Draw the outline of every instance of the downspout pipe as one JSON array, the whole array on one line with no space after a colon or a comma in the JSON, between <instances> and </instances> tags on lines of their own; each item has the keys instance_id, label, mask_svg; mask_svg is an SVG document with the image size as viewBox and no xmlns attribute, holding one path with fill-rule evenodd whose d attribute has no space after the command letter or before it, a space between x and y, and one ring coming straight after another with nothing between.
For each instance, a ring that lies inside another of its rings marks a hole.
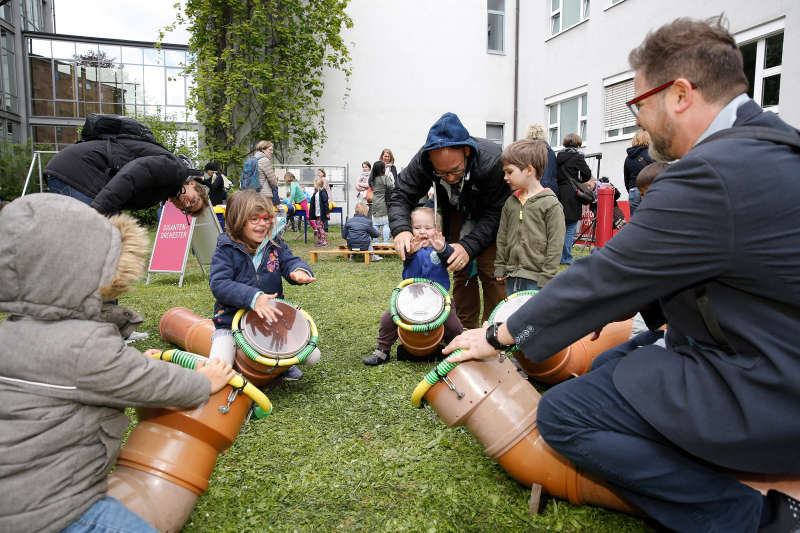
<instances>
[{"instance_id":1,"label":"downspout pipe","mask_svg":"<svg viewBox=\"0 0 800 533\"><path fill-rule=\"evenodd\" d=\"M513 108L513 140L518 140L518 105L519 83L519 42L520 0L516 0L515 7L515 46L514 69L514 85Z\"/></svg>"}]
</instances>

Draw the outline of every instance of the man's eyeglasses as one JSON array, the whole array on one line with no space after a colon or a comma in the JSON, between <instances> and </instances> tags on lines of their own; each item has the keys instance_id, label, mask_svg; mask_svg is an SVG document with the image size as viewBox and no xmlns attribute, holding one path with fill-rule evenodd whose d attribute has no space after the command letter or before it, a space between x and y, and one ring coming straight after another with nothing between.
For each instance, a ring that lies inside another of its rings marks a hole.
<instances>
[{"instance_id":1,"label":"man's eyeglasses","mask_svg":"<svg viewBox=\"0 0 800 533\"><path fill-rule=\"evenodd\" d=\"M249 223L255 225L262 221L269 223L273 219L273 215L269 214L266 214L261 216L255 215L251 216L247 219Z\"/></svg>"},{"instance_id":2,"label":"man's eyeglasses","mask_svg":"<svg viewBox=\"0 0 800 533\"><path fill-rule=\"evenodd\" d=\"M673 80L644 93L634 98L626 103L634 117L638 118L639 110L639 103L645 99L666 89L672 86L677 80ZM694 84L690 82L692 90L697 88Z\"/></svg>"},{"instance_id":3,"label":"man's eyeglasses","mask_svg":"<svg viewBox=\"0 0 800 533\"><path fill-rule=\"evenodd\" d=\"M453 176L455 178L459 178L463 177L466 169L466 165L459 169L447 171L442 171L434 170L433 172L434 176L439 177L437 178L445 179L449 176Z\"/></svg>"}]
</instances>

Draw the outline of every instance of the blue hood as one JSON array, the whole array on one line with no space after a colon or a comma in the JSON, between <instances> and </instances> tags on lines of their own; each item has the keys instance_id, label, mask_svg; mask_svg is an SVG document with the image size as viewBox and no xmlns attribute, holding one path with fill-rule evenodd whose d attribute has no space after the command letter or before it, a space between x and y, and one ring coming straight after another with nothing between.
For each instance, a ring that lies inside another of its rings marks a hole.
<instances>
[{"instance_id":1,"label":"blue hood","mask_svg":"<svg viewBox=\"0 0 800 533\"><path fill-rule=\"evenodd\" d=\"M422 149L425 152L435 149L458 146L471 146L473 153L477 150L477 146L474 140L470 137L469 133L455 114L448 112L441 116L437 121L430 129L425 144Z\"/></svg>"}]
</instances>

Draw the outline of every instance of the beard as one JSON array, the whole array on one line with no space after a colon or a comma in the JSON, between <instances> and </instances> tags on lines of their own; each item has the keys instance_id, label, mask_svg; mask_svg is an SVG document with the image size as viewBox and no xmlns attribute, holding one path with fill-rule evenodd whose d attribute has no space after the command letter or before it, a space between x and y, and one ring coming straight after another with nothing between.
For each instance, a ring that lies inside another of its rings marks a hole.
<instances>
[{"instance_id":1,"label":"beard","mask_svg":"<svg viewBox=\"0 0 800 533\"><path fill-rule=\"evenodd\" d=\"M649 155L653 161L669 163L681 157L678 155L674 155L673 146L673 141L675 137L675 129L674 124L667 120L664 113L660 113L659 131L648 131L651 137L651 141L648 150Z\"/></svg>"}]
</instances>

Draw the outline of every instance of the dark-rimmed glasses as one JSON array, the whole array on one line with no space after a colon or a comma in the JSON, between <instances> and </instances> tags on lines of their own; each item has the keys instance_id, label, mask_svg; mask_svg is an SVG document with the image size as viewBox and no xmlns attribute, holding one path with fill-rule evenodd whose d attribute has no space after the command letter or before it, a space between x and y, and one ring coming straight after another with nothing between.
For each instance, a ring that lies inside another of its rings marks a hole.
<instances>
[{"instance_id":1,"label":"dark-rimmed glasses","mask_svg":"<svg viewBox=\"0 0 800 533\"><path fill-rule=\"evenodd\" d=\"M639 110L639 103L645 99L672 86L677 80L677 79L668 82L632 99L626 103L634 117L638 118ZM690 82L691 88L695 89L697 88L694 84Z\"/></svg>"},{"instance_id":2,"label":"dark-rimmed glasses","mask_svg":"<svg viewBox=\"0 0 800 533\"><path fill-rule=\"evenodd\" d=\"M447 171L439 171L434 169L433 174L435 176L442 179L446 179L448 176L452 176L455 178L462 178L466 170L466 163L465 166L459 169Z\"/></svg>"}]
</instances>

